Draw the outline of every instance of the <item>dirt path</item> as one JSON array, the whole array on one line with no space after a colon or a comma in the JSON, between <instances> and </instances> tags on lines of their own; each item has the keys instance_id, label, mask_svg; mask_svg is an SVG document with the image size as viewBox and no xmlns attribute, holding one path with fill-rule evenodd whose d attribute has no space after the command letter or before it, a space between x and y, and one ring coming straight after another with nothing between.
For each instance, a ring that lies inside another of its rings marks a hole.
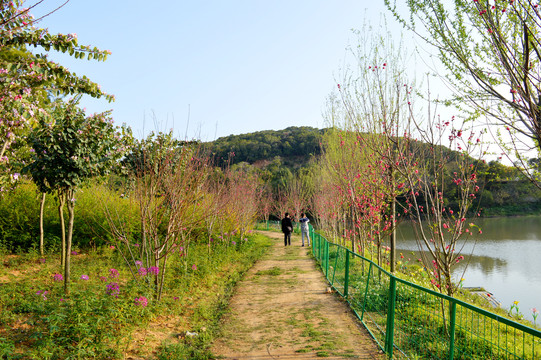
<instances>
[{"instance_id":1,"label":"dirt path","mask_svg":"<svg viewBox=\"0 0 541 360\"><path fill-rule=\"evenodd\" d=\"M346 305L336 294L328 293L326 280L309 254L310 248L300 246L302 240L297 236L293 236L292 246L284 247L281 233L261 232L275 240L272 248L264 258L256 263L239 285L237 290L231 301L229 314L223 320L223 336L214 342L212 352L220 359L314 359L320 357L328 359L384 359L376 345Z\"/></svg>"}]
</instances>

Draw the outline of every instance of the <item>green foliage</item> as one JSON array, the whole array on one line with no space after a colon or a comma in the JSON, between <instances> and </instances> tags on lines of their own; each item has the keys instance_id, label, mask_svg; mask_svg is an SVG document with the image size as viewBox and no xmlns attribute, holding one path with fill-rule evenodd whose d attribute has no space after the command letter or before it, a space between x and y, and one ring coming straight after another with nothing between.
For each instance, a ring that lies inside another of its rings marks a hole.
<instances>
[{"instance_id":1,"label":"green foliage","mask_svg":"<svg viewBox=\"0 0 541 360\"><path fill-rule=\"evenodd\" d=\"M110 52L100 50L94 47L80 45L75 34L50 34L48 30L36 27L40 19L33 18L29 10L37 11L41 1L28 8L24 8L25 2L21 0L1 0L0 5L0 72L2 81L0 81L0 116L3 120L0 124L0 165L5 172L0 173L0 187L9 183L9 172L18 170L5 167L6 156L17 161L22 160L9 148L25 136L26 131L34 126L36 117L48 104L50 95L86 94L97 98L104 97L111 102L115 97L102 91L97 84L91 81L85 76L79 77L61 65L49 60L46 55L50 51L62 52L76 58L85 58L103 61ZM27 48L33 48L31 53Z\"/></svg>"},{"instance_id":2,"label":"green foliage","mask_svg":"<svg viewBox=\"0 0 541 360\"><path fill-rule=\"evenodd\" d=\"M111 242L105 209L121 217L125 228L132 239L139 237L139 225L138 210L127 198L116 192L109 190L108 187L95 178L76 193L77 213L74 226L73 242L76 249L98 248ZM4 251L9 253L24 252L37 248L39 236L39 191L35 185L24 180L17 188L0 198L0 251ZM45 246L46 252L50 254L58 250L60 246L60 240L59 235L60 227L57 208L57 200L54 196L46 197L44 216Z\"/></svg>"},{"instance_id":3,"label":"green foliage","mask_svg":"<svg viewBox=\"0 0 541 360\"><path fill-rule=\"evenodd\" d=\"M16 268L1 266L0 277L6 279L0 289L0 326L9 330L1 333L0 356L8 357L12 355L24 353L26 357L58 359L97 358L121 359L127 346L138 333L158 326L157 318L173 317L188 325L180 330L183 335L187 331L199 334L192 338L183 336L177 340L164 342L159 350L143 347L133 350L144 356L156 350L159 358L176 359L211 359L209 348L218 327L218 321L225 310L235 284L260 256L270 244L269 240L260 236L253 236L241 246L231 246L230 242L215 242L210 256L206 244L193 246L190 252L183 256L175 255L167 275L163 302L154 302L149 289L132 280L129 271L115 249L104 248L97 252L81 253L73 257L76 284L69 297L64 297L61 283L52 279L59 262L49 255L42 262L32 258L21 258ZM107 294L107 285L114 282L119 285L118 297ZM134 299L143 296L148 299L148 307L136 305ZM111 267L118 270L118 277L111 272ZM87 275L90 279L82 280L81 275Z\"/></svg>"},{"instance_id":4,"label":"green foliage","mask_svg":"<svg viewBox=\"0 0 541 360\"><path fill-rule=\"evenodd\" d=\"M112 120L108 117L109 113L104 113L86 117L83 109L77 108L79 97L66 103L60 100L55 102L50 113L39 116L39 126L31 133L29 141L34 151L34 159L27 169L42 192L51 193L57 191L63 192L74 189L78 186L88 177L105 174L111 170L116 161L122 154L124 150L120 142L120 134L112 124Z\"/></svg>"},{"instance_id":5,"label":"green foliage","mask_svg":"<svg viewBox=\"0 0 541 360\"><path fill-rule=\"evenodd\" d=\"M500 2L455 0L451 1L437 0L385 0L386 6L404 27L414 32L435 50L444 70L438 74L454 92L448 104L452 104L470 119L481 119L478 125L486 126L485 116L492 119L489 126L500 125L503 132L492 130L505 156L517 161L516 165L525 175L540 186L538 169L531 168L527 157L531 150L541 151L541 126L538 120L540 115L540 79L538 74L541 63L541 50L539 40L541 33L540 21L541 17L537 3L528 1L504 1Z\"/></svg>"},{"instance_id":6,"label":"green foliage","mask_svg":"<svg viewBox=\"0 0 541 360\"><path fill-rule=\"evenodd\" d=\"M323 130L319 130L311 127L289 127L283 130L277 131L270 130L240 135L232 135L220 138L210 143L207 143L208 150L213 154L218 163L222 163L228 161L232 164L243 162L247 162L251 164L260 161L273 159L279 157L288 161L288 165L293 166L300 164L305 164L309 160L311 156L316 156L320 154L320 143Z\"/></svg>"},{"instance_id":7,"label":"green foliage","mask_svg":"<svg viewBox=\"0 0 541 360\"><path fill-rule=\"evenodd\" d=\"M177 163L183 158L182 152L187 146L192 148L199 142L195 141L183 141L174 138L172 131L166 133L160 132L156 133L152 132L144 139L139 140L135 139L129 151L121 162L124 174L135 174L139 172L148 172L159 173L163 167L170 163Z\"/></svg>"}]
</instances>

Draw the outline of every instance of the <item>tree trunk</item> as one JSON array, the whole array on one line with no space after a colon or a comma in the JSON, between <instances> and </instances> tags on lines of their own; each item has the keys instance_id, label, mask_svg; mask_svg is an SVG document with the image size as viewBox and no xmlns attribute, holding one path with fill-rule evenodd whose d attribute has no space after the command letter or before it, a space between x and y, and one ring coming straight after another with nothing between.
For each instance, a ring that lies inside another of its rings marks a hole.
<instances>
[{"instance_id":1,"label":"tree trunk","mask_svg":"<svg viewBox=\"0 0 541 360\"><path fill-rule=\"evenodd\" d=\"M396 262L396 225L395 219L396 211L396 202L394 197L391 201L392 201L391 206L391 217L392 225L391 223L390 245L390 269L391 273L394 273L396 269L395 270Z\"/></svg>"},{"instance_id":2,"label":"tree trunk","mask_svg":"<svg viewBox=\"0 0 541 360\"><path fill-rule=\"evenodd\" d=\"M65 268L66 252L66 243L65 224L63 210L64 205L66 196L65 195L60 193L59 196L59 206L58 208L60 221L61 239L62 240L61 247L61 267Z\"/></svg>"},{"instance_id":3,"label":"tree trunk","mask_svg":"<svg viewBox=\"0 0 541 360\"><path fill-rule=\"evenodd\" d=\"M40 217L39 221L40 231L40 239L39 241L40 253L43 258L44 254L44 224L43 226L44 209L45 205L46 193L42 193L42 197L40 205Z\"/></svg>"},{"instance_id":4,"label":"tree trunk","mask_svg":"<svg viewBox=\"0 0 541 360\"><path fill-rule=\"evenodd\" d=\"M69 296L70 290L69 286L70 284L70 274L71 256L72 240L74 221L74 208L75 204L73 200L72 202L73 196L73 191L70 191L70 195L69 197L67 206L69 215L68 226L68 231L66 245L66 256L64 272L64 292L66 296Z\"/></svg>"},{"instance_id":5,"label":"tree trunk","mask_svg":"<svg viewBox=\"0 0 541 360\"><path fill-rule=\"evenodd\" d=\"M158 289L157 300L160 301L162 296L164 281L165 283L165 276L166 266L168 258L168 254L167 253L164 257L162 264L162 268L160 270L159 288Z\"/></svg>"},{"instance_id":6,"label":"tree trunk","mask_svg":"<svg viewBox=\"0 0 541 360\"><path fill-rule=\"evenodd\" d=\"M10 144L12 142L9 140L5 140L5 141L0 151L0 158L2 158L3 157L6 150Z\"/></svg>"}]
</instances>

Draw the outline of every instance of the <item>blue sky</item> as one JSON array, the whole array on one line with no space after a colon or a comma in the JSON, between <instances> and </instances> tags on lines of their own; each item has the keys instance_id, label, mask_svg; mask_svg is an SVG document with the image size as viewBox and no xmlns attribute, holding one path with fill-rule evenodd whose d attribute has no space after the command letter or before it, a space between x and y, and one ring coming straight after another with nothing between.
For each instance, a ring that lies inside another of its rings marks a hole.
<instances>
[{"instance_id":1,"label":"blue sky","mask_svg":"<svg viewBox=\"0 0 541 360\"><path fill-rule=\"evenodd\" d=\"M80 43L112 51L112 55L104 62L76 60L64 55L51 54L52 59L61 63L79 75L86 75L101 85L103 90L116 96L116 101L110 104L104 100L85 100L83 104L91 112L113 109L113 118L117 124L127 123L139 137L153 130L167 131L173 127L176 137L198 138L205 141L228 135L295 126L324 127L323 113L327 96L336 86L334 78L343 63L346 46L356 38L351 32L352 28L360 29L366 19L377 22L384 10L383 1L367 9L367 2L356 0L322 1L318 0L288 1L279 0L149 1L71 0L68 4L42 21L38 26L48 28L53 33L76 33ZM39 16L63 2L59 0L47 0L32 12Z\"/></svg>"}]
</instances>

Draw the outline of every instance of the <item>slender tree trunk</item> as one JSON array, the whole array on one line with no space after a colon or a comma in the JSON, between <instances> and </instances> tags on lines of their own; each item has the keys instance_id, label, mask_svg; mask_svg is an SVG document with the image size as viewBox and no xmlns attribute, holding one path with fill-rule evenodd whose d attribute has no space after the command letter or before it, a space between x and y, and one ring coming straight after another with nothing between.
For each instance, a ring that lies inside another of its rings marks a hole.
<instances>
[{"instance_id":1,"label":"slender tree trunk","mask_svg":"<svg viewBox=\"0 0 541 360\"><path fill-rule=\"evenodd\" d=\"M40 224L39 222L40 230L40 238L39 242L40 252L41 256L44 256L44 227L43 223L44 211L46 195L46 193L42 193L42 196L40 204Z\"/></svg>"},{"instance_id":2,"label":"slender tree trunk","mask_svg":"<svg viewBox=\"0 0 541 360\"><path fill-rule=\"evenodd\" d=\"M163 286L165 281L165 276L166 266L168 258L168 254L167 253L164 257L162 264L162 268L160 268L160 275L158 292L157 299L159 302L161 299L163 290Z\"/></svg>"},{"instance_id":3,"label":"slender tree trunk","mask_svg":"<svg viewBox=\"0 0 541 360\"><path fill-rule=\"evenodd\" d=\"M61 232L61 241L62 239L61 248L61 267L65 268L66 254L66 241L65 224L63 210L65 202L66 196L60 192L59 197L59 205L58 209L59 213Z\"/></svg>"},{"instance_id":4,"label":"slender tree trunk","mask_svg":"<svg viewBox=\"0 0 541 360\"><path fill-rule=\"evenodd\" d=\"M66 256L64 272L64 292L66 296L69 296L70 290L70 275L71 255L72 241L74 221L74 209L75 203L72 201L73 197L73 191L70 191L70 195L69 197L67 206L69 215L68 226L68 231L66 245Z\"/></svg>"},{"instance_id":5,"label":"slender tree trunk","mask_svg":"<svg viewBox=\"0 0 541 360\"><path fill-rule=\"evenodd\" d=\"M12 142L9 140L5 140L5 141L0 151L0 158L2 158L6 150L10 144Z\"/></svg>"},{"instance_id":6,"label":"slender tree trunk","mask_svg":"<svg viewBox=\"0 0 541 360\"><path fill-rule=\"evenodd\" d=\"M161 295L159 291L159 275L153 274L154 278L154 296L156 301L158 301L159 300ZM159 255L157 251L155 249L154 254L154 266L161 270L160 267Z\"/></svg>"},{"instance_id":7,"label":"slender tree trunk","mask_svg":"<svg viewBox=\"0 0 541 360\"><path fill-rule=\"evenodd\" d=\"M396 228L395 224L396 206L396 202L394 197L391 201L391 220L393 223L391 224L390 245L390 267L391 273L395 273L396 259Z\"/></svg>"}]
</instances>

